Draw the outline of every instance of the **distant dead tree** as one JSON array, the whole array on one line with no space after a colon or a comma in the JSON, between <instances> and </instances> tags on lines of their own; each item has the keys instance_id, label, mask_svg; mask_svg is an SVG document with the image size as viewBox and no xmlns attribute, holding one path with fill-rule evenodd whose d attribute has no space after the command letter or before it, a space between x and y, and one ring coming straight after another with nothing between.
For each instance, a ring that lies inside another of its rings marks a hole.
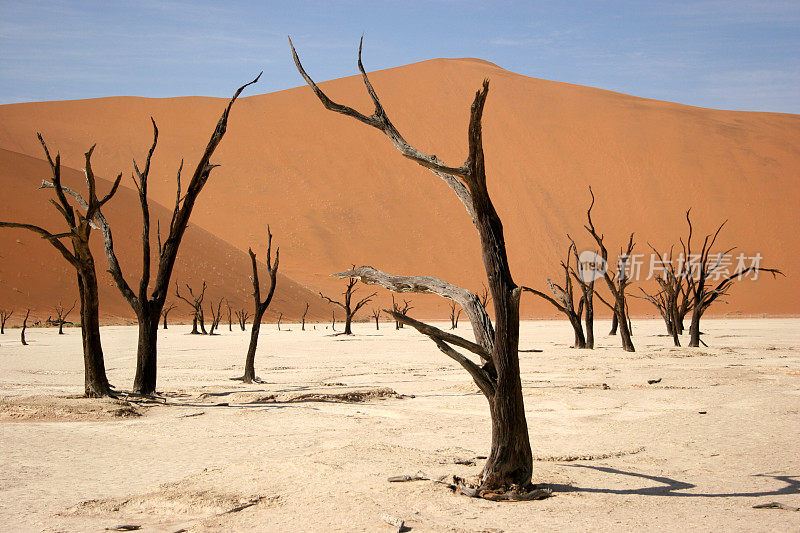
<instances>
[{"instance_id":1,"label":"distant dead tree","mask_svg":"<svg viewBox=\"0 0 800 533\"><path fill-rule=\"evenodd\" d=\"M215 309L213 299L210 303L210 307L212 315L212 321L211 326L209 331L209 335L219 334L214 332L217 330L222 317L222 305L225 298L220 298Z\"/></svg>"},{"instance_id":2,"label":"distant dead tree","mask_svg":"<svg viewBox=\"0 0 800 533\"><path fill-rule=\"evenodd\" d=\"M460 316L461 312L460 308L457 309L457 304L454 302L450 302L449 305L450 309L450 313L451 329L457 329Z\"/></svg>"},{"instance_id":3,"label":"distant dead tree","mask_svg":"<svg viewBox=\"0 0 800 533\"><path fill-rule=\"evenodd\" d=\"M25 334L27 327L27 321L29 317L30 311L30 309L27 309L26 314L24 318L22 327L21 332L21 344L25 346L29 345L26 341Z\"/></svg>"},{"instance_id":4,"label":"distant dead tree","mask_svg":"<svg viewBox=\"0 0 800 533\"><path fill-rule=\"evenodd\" d=\"M232 317L232 309L229 301L226 299L227 314L228 318L229 331L233 332L232 331L233 320Z\"/></svg>"},{"instance_id":5,"label":"distant dead tree","mask_svg":"<svg viewBox=\"0 0 800 533\"><path fill-rule=\"evenodd\" d=\"M501 221L490 199L486 179L482 138L481 120L489 86L488 79L476 94L471 108L468 131L468 156L464 163L456 167L448 166L435 156L425 154L408 144L389 119L362 65L360 44L358 67L375 109L370 116L330 100L304 70L293 46L292 53L296 66L325 108L351 117L386 134L403 156L430 170L447 183L463 203L479 234L483 259L494 307L496 330L492 327L484 308L474 294L433 277L421 276L396 276L365 266L338 274L340 278L358 277L363 283L380 285L394 292L435 293L459 303L473 325L477 342L473 342L418 321L395 310L385 311L397 321L410 325L431 339L441 351L461 365L470 375L489 403L492 425L491 449L478 487L474 488L461 484L461 492L474 496L511 492L518 498L536 498L545 495L534 490L531 483L532 457L524 406L518 356L520 287L515 284L510 273ZM459 347L479 356L480 366L454 348Z\"/></svg>"},{"instance_id":6,"label":"distant dead tree","mask_svg":"<svg viewBox=\"0 0 800 533\"><path fill-rule=\"evenodd\" d=\"M152 117L153 141L146 157L144 167L140 170L135 160L134 167L136 176L133 180L138 191L143 220L142 227L142 269L137 292L128 284L115 254L111 226L98 210L96 219L103 232L106 256L112 276L118 289L136 314L139 328L136 370L133 386L133 393L149 395L155 392L157 380L157 341L159 321L168 293L170 282L178 251L197 198L207 182L213 169L219 165L211 163L211 158L226 133L229 115L234 103L245 88L257 82L261 74L254 80L238 88L223 111L190 179L185 194L181 195L181 174L183 167L182 160L177 173L176 199L166 237L162 244L159 221L156 230L158 260L157 271L152 290L148 295L151 279L151 249L149 204L147 189L152 157L158 143L158 129Z\"/></svg>"},{"instance_id":7,"label":"distant dead tree","mask_svg":"<svg viewBox=\"0 0 800 533\"><path fill-rule=\"evenodd\" d=\"M395 301L394 295L392 295L392 311L406 317L408 316L408 311L414 308L409 304L412 303L408 300L403 300L403 304L402 306ZM404 327L404 323L399 320L395 320L396 329L400 329Z\"/></svg>"},{"instance_id":8,"label":"distant dead tree","mask_svg":"<svg viewBox=\"0 0 800 533\"><path fill-rule=\"evenodd\" d=\"M573 285L573 274L575 270L572 265L572 258L579 262L574 242L568 248L566 260L561 262L561 266L564 272L564 281L563 286L553 282L549 277L547 281L550 289L555 298L543 292L533 289L529 289L532 293L547 301L567 317L574 330L574 343L573 347L581 349L588 348L582 324L582 319L584 311L585 301L581 294L576 307L575 303Z\"/></svg>"},{"instance_id":9,"label":"distant dead tree","mask_svg":"<svg viewBox=\"0 0 800 533\"><path fill-rule=\"evenodd\" d=\"M780 270L762 267L754 263L745 268L744 264L737 265L732 274L724 274L722 267L723 259L736 248L731 248L722 253L710 254L719 234L728 221L724 221L713 234L706 234L699 255L687 254L687 267L691 275L691 282L689 288L692 300L692 314L689 332L690 336L689 347L699 347L700 343L705 344L701 339L700 320L709 307L721 297L727 295L732 285L749 273L769 272L775 278L778 274L784 275ZM687 212L687 220L691 223ZM689 242L686 247L691 247Z\"/></svg>"},{"instance_id":10,"label":"distant dead tree","mask_svg":"<svg viewBox=\"0 0 800 533\"><path fill-rule=\"evenodd\" d=\"M58 334L63 336L63 326L67 319L69 314L73 311L77 303L77 300L75 300L70 308L66 308L60 301L54 308L56 315L56 320L54 321L59 327Z\"/></svg>"},{"instance_id":11,"label":"distant dead tree","mask_svg":"<svg viewBox=\"0 0 800 533\"><path fill-rule=\"evenodd\" d=\"M488 304L489 304L491 300L491 296L488 289L486 285L482 285L483 288L480 296L479 297L480 300L482 305L485 309L488 309Z\"/></svg>"},{"instance_id":12,"label":"distant dead tree","mask_svg":"<svg viewBox=\"0 0 800 533\"><path fill-rule=\"evenodd\" d=\"M304 312L302 316L302 321L301 330L305 332L305 324L306 318L310 305L307 301Z\"/></svg>"},{"instance_id":13,"label":"distant dead tree","mask_svg":"<svg viewBox=\"0 0 800 533\"><path fill-rule=\"evenodd\" d=\"M577 251L577 247L572 237L568 234L567 236L571 243L576 265L571 270L571 274L573 279L581 290L584 315L586 349L594 349L594 298L595 290L594 285L596 278L599 273L598 269L599 265L595 264L595 259L598 254L593 254L591 260L581 260L580 256Z\"/></svg>"},{"instance_id":14,"label":"distant dead tree","mask_svg":"<svg viewBox=\"0 0 800 533\"><path fill-rule=\"evenodd\" d=\"M345 313L345 322L344 335L352 335L351 324L352 320L356 313L374 297L378 293L373 293L358 301L354 305L352 302L352 296L356 291L355 286L358 282L358 278L352 278L348 280L345 291L341 294L345 297L343 302L334 300L322 294L322 292L319 293L321 297L329 302L342 308Z\"/></svg>"},{"instance_id":15,"label":"distant dead tree","mask_svg":"<svg viewBox=\"0 0 800 533\"><path fill-rule=\"evenodd\" d=\"M84 361L84 387L86 397L100 397L112 395L112 391L107 379L100 336L98 284L94 258L89 243L96 216L100 213L100 208L112 198L118 189L122 174L117 176L109 192L101 199L97 198L96 181L91 164L91 159L95 146L91 147L85 154L84 172L88 192L86 200L77 192L62 185L60 154L53 159L41 134L37 134L51 171L51 180L42 180L41 189L53 188L57 200L50 200L66 222L67 231L55 234L36 225L8 222L0 222L0 227L22 228L39 234L58 250L76 271L79 293ZM71 204L67 196L73 197L80 210ZM69 238L71 250L61 240Z\"/></svg>"},{"instance_id":16,"label":"distant dead tree","mask_svg":"<svg viewBox=\"0 0 800 533\"><path fill-rule=\"evenodd\" d=\"M277 327L280 332L281 330L281 322L283 317L283 313L281 312L280 311L279 316L277 322Z\"/></svg>"},{"instance_id":17,"label":"distant dead tree","mask_svg":"<svg viewBox=\"0 0 800 533\"><path fill-rule=\"evenodd\" d=\"M244 374L240 377L231 379L240 380L246 383L256 383L260 382L255 372L254 364L262 318L270 304L276 288L279 259L279 248L276 249L274 263L272 261L271 245L272 241L272 235L268 225L267 232L267 263L269 278L269 289L266 297L262 302L256 255L249 247L248 252L250 256L252 268L252 275L250 279L253 285L254 311L250 340L245 365Z\"/></svg>"},{"instance_id":18,"label":"distant dead tree","mask_svg":"<svg viewBox=\"0 0 800 533\"><path fill-rule=\"evenodd\" d=\"M168 329L167 319L168 315L169 312L177 307L176 303L171 305L167 306L162 309L163 325L163 329Z\"/></svg>"},{"instance_id":19,"label":"distant dead tree","mask_svg":"<svg viewBox=\"0 0 800 533\"><path fill-rule=\"evenodd\" d=\"M379 320L381 312L380 308L374 308L371 313L371 317L374 319L376 326L376 330L379 330Z\"/></svg>"},{"instance_id":20,"label":"distant dead tree","mask_svg":"<svg viewBox=\"0 0 800 533\"><path fill-rule=\"evenodd\" d=\"M176 296L188 304L193 310L192 330L189 334L208 334L204 324L204 314L202 305L207 287L206 282L203 281L200 292L196 295L189 284L185 284L189 292L188 297L180 294L178 283L176 281ZM200 330L198 330L198 325L200 326Z\"/></svg>"},{"instance_id":21,"label":"distant dead tree","mask_svg":"<svg viewBox=\"0 0 800 533\"><path fill-rule=\"evenodd\" d=\"M633 233L631 233L626 249L621 252L616 268L616 272L612 273L608 261L608 251L604 243L604 235L598 234L591 217L591 211L595 202L595 197L590 186L589 189L592 199L587 214L588 223L585 227L599 247L601 257L606 267L602 273L611 294L610 302L606 301L598 292L597 297L612 310L619 328L623 350L634 353L635 349L631 336L631 325L628 319L628 306L625 292L631 280L631 276L628 272L627 263L634 248Z\"/></svg>"},{"instance_id":22,"label":"distant dead tree","mask_svg":"<svg viewBox=\"0 0 800 533\"><path fill-rule=\"evenodd\" d=\"M659 258L661 273L655 278L659 288L658 292L650 294L640 287L641 296L632 295L646 300L655 306L665 323L667 334L673 337L674 346L680 347L679 335L683 333L683 317L691 307L687 278L688 269L683 269L683 265L676 267L673 260L673 247L671 247L668 256L662 255L650 244L651 249Z\"/></svg>"},{"instance_id":23,"label":"distant dead tree","mask_svg":"<svg viewBox=\"0 0 800 533\"><path fill-rule=\"evenodd\" d=\"M331 326L333 331L337 331L335 329L336 319L335 314L335 310L332 310L332 324Z\"/></svg>"},{"instance_id":24,"label":"distant dead tree","mask_svg":"<svg viewBox=\"0 0 800 533\"><path fill-rule=\"evenodd\" d=\"M235 315L242 331L246 331L246 322L249 317L250 319L250 315L245 309L241 309L234 312Z\"/></svg>"},{"instance_id":25,"label":"distant dead tree","mask_svg":"<svg viewBox=\"0 0 800 533\"><path fill-rule=\"evenodd\" d=\"M13 310L0 309L0 334L4 334L4 331L7 320L14 314Z\"/></svg>"}]
</instances>

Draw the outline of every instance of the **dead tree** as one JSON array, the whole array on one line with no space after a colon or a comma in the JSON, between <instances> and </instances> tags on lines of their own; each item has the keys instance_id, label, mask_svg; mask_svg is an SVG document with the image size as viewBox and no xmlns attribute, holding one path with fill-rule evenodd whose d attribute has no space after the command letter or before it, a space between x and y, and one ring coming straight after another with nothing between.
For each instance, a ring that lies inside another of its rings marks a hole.
<instances>
[{"instance_id":1,"label":"dead tree","mask_svg":"<svg viewBox=\"0 0 800 533\"><path fill-rule=\"evenodd\" d=\"M460 316L461 312L461 308L457 309L458 305L454 302L449 302L450 312L451 330L457 329Z\"/></svg>"},{"instance_id":2,"label":"dead tree","mask_svg":"<svg viewBox=\"0 0 800 533\"><path fill-rule=\"evenodd\" d=\"M2 309L0 312L0 334L4 334L4 331L7 320L13 315L13 311Z\"/></svg>"},{"instance_id":3,"label":"dead tree","mask_svg":"<svg viewBox=\"0 0 800 533\"><path fill-rule=\"evenodd\" d=\"M547 301L567 317L574 330L574 348L585 349L587 345L582 323L585 301L581 295L577 307L574 302L572 257L578 258L574 248L574 243L570 243L567 253L566 262L562 261L561 266L564 272L564 283L563 287L548 278L548 285L555 298L534 288L529 291Z\"/></svg>"},{"instance_id":4,"label":"dead tree","mask_svg":"<svg viewBox=\"0 0 800 533\"><path fill-rule=\"evenodd\" d=\"M245 309L241 309L234 312L235 315L242 331L246 331L246 322L249 317L250 319L250 315Z\"/></svg>"},{"instance_id":5,"label":"dead tree","mask_svg":"<svg viewBox=\"0 0 800 533\"><path fill-rule=\"evenodd\" d=\"M205 328L204 321L204 314L202 305L207 287L206 282L204 280L200 291L196 296L190 285L186 284L189 293L188 297L181 295L179 291L179 286L176 281L176 296L188 304L193 310L192 330L189 334L208 334ZM200 330L198 330L198 325L200 326Z\"/></svg>"},{"instance_id":6,"label":"dead tree","mask_svg":"<svg viewBox=\"0 0 800 533\"><path fill-rule=\"evenodd\" d=\"M59 335L63 335L63 326L68 316L74 309L77 304L77 300L75 300L70 308L66 309L60 301L54 308L56 315L55 325L56 323L59 329L58 332Z\"/></svg>"},{"instance_id":7,"label":"dead tree","mask_svg":"<svg viewBox=\"0 0 800 533\"><path fill-rule=\"evenodd\" d=\"M408 312L414 307L409 304L412 303L408 300L403 300L403 305L401 306L397 304L393 295L392 296L392 310L396 313L398 313L404 316L408 316ZM395 320L396 329L400 329L404 327L404 322L397 320Z\"/></svg>"},{"instance_id":8,"label":"dead tree","mask_svg":"<svg viewBox=\"0 0 800 533\"><path fill-rule=\"evenodd\" d=\"M371 316L374 320L376 325L376 330L380 331L379 330L379 321L381 312L380 308L374 308L372 311Z\"/></svg>"},{"instance_id":9,"label":"dead tree","mask_svg":"<svg viewBox=\"0 0 800 533\"><path fill-rule=\"evenodd\" d=\"M598 292L597 297L612 310L619 328L623 350L634 353L635 349L632 341L630 324L627 313L628 309L625 291L631 280L627 267L627 263L634 248L633 233L631 233L626 249L621 252L616 268L616 272L612 273L608 265L608 251L604 243L604 235L598 234L591 217L591 211L595 202L595 198L590 186L589 190L592 198L587 214L588 223L584 226L596 242L599 248L601 257L606 267L602 273L611 294L610 302L606 301Z\"/></svg>"},{"instance_id":10,"label":"dead tree","mask_svg":"<svg viewBox=\"0 0 800 533\"><path fill-rule=\"evenodd\" d=\"M301 321L301 330L305 332L305 324L306 318L310 305L307 301L306 305Z\"/></svg>"},{"instance_id":11,"label":"dead tree","mask_svg":"<svg viewBox=\"0 0 800 533\"><path fill-rule=\"evenodd\" d=\"M333 331L336 331L335 328L336 319L335 314L335 310L333 310L332 313L332 323L331 327Z\"/></svg>"},{"instance_id":12,"label":"dead tree","mask_svg":"<svg viewBox=\"0 0 800 533\"><path fill-rule=\"evenodd\" d=\"M219 165L211 163L211 158L226 133L229 115L234 103L245 88L259 80L260 74L254 80L238 88L223 111L190 179L185 194L181 195L181 174L183 167L183 160L178 168L176 199L166 237L162 242L159 222L156 229L158 259L155 279L151 291L151 250L149 202L147 192L152 157L158 143L158 131L155 121L151 118L153 129L153 141L141 170L134 160L135 177L133 181L138 191L142 217L142 267L140 280L136 291L127 282L115 253L111 226L98 210L96 219L103 232L106 256L112 276L118 289L136 314L139 327L136 370L132 392L147 395L155 393L157 378L157 340L159 321L166 299L178 251L192 212L198 197L208 180L213 169Z\"/></svg>"},{"instance_id":13,"label":"dead tree","mask_svg":"<svg viewBox=\"0 0 800 533\"><path fill-rule=\"evenodd\" d=\"M178 306L174 304L170 304L172 305L167 306L162 310L163 324L163 329L168 329L167 319L168 315L169 312L177 307Z\"/></svg>"},{"instance_id":14,"label":"dead tree","mask_svg":"<svg viewBox=\"0 0 800 533\"><path fill-rule=\"evenodd\" d=\"M0 227L21 228L37 233L49 242L72 266L76 272L79 296L84 360L85 396L90 397L101 397L111 395L112 391L107 379L100 336L98 284L94 259L89 243L96 216L100 213L100 208L112 198L118 189L122 174L117 176L108 194L98 200L96 188L96 180L92 170L91 159L95 146L91 147L85 154L84 172L88 193L85 199L77 192L62 185L60 153L53 159L41 134L37 134L51 171L51 180L43 180L40 189L53 188L57 200L50 200L67 223L67 231L55 234L35 225L0 221ZM72 197L80 208L73 207L67 196ZM61 240L69 238L71 250Z\"/></svg>"},{"instance_id":15,"label":"dead tree","mask_svg":"<svg viewBox=\"0 0 800 533\"><path fill-rule=\"evenodd\" d=\"M26 314L24 318L22 327L21 332L21 344L25 346L29 345L26 341L25 333L27 328L27 321L29 317L30 311L30 309L27 309Z\"/></svg>"},{"instance_id":16,"label":"dead tree","mask_svg":"<svg viewBox=\"0 0 800 533\"><path fill-rule=\"evenodd\" d=\"M277 321L277 325L278 331L281 331L281 322L283 317L283 313L281 312L280 311L279 316Z\"/></svg>"},{"instance_id":17,"label":"dead tree","mask_svg":"<svg viewBox=\"0 0 800 533\"><path fill-rule=\"evenodd\" d=\"M215 310L214 304L212 299L210 307L212 315L212 321L211 326L209 331L209 335L219 334L214 332L217 330L222 317L222 306L224 298L220 298L217 305Z\"/></svg>"},{"instance_id":18,"label":"dead tree","mask_svg":"<svg viewBox=\"0 0 800 533\"><path fill-rule=\"evenodd\" d=\"M655 306L665 323L667 334L671 336L675 347L680 347L680 341L679 336L683 331L682 317L680 316L681 300L687 301L688 288L685 282L686 276L682 266L676 268L673 259L673 248L671 247L668 256L660 254L653 246L649 245L652 251L658 256L661 267L661 273L655 278L660 290L650 294L640 287L641 296L631 295L646 300Z\"/></svg>"},{"instance_id":19,"label":"dead tree","mask_svg":"<svg viewBox=\"0 0 800 533\"><path fill-rule=\"evenodd\" d=\"M691 282L689 288L692 300L692 314L689 332L690 336L689 347L699 347L700 343L705 344L701 339L700 320L709 307L721 297L727 295L732 285L750 272L768 272L775 278L778 274L784 275L780 270L762 267L753 264L748 267L738 265L732 274L725 275L720 273L723 258L736 248L731 248L722 253L710 254L719 234L725 225L727 221L721 224L713 234L707 234L704 239L700 254L695 256L687 255L687 267L691 275ZM721 280L714 285L715 278Z\"/></svg>"},{"instance_id":20,"label":"dead tree","mask_svg":"<svg viewBox=\"0 0 800 533\"><path fill-rule=\"evenodd\" d=\"M322 292L319 293L321 297L329 302L342 308L345 313L345 322L344 335L352 335L351 325L352 320L356 313L374 297L378 293L373 293L358 301L352 305L352 296L356 291L355 286L358 282L358 278L352 278L348 280L345 291L341 294L345 297L343 302L334 300L322 294Z\"/></svg>"},{"instance_id":21,"label":"dead tree","mask_svg":"<svg viewBox=\"0 0 800 533\"><path fill-rule=\"evenodd\" d=\"M468 131L468 155L464 164L455 167L449 166L435 156L425 154L408 144L389 119L362 65L360 45L358 64L365 85L374 105L374 111L370 116L330 100L305 72L292 45L292 51L296 66L325 108L351 117L386 134L403 156L430 170L450 186L464 205L479 234L483 260L493 301L496 328L484 343L475 343L417 321L394 310L386 312L396 320L410 325L433 340L439 349L460 364L470 375L488 400L492 423L491 449L477 489L461 488L465 492L481 497L485 491L514 491L527 493L531 488L532 456L525 415L518 356L520 287L515 284L510 272L501 222L489 196L485 172L481 121L490 81L484 80L482 88L478 90L471 108ZM474 294L434 278L418 276L408 277L387 275L369 267L362 267L338 275L347 278L357 276L365 283L378 284L397 292L430 292L442 295L460 303L473 324L482 323L483 328L476 327L476 337L483 337L491 327L484 309ZM480 366L453 348L460 347L477 355L483 361Z\"/></svg>"},{"instance_id":22,"label":"dead tree","mask_svg":"<svg viewBox=\"0 0 800 533\"><path fill-rule=\"evenodd\" d=\"M252 275L250 279L253 285L254 311L249 345L245 365L244 374L240 377L231 379L243 381L245 383L256 383L260 382L256 375L254 365L261 323L263 316L270 304L276 288L279 259L279 247L275 253L274 264L272 260L271 246L272 242L272 235L268 225L267 232L268 237L267 258L266 256L269 277L270 281L267 295L265 299L261 301L261 291L258 273L258 267L255 253L249 247L248 252L250 256L252 268Z\"/></svg>"},{"instance_id":23,"label":"dead tree","mask_svg":"<svg viewBox=\"0 0 800 533\"><path fill-rule=\"evenodd\" d=\"M582 261L577 251L577 246L569 234L567 236L571 243L576 265L571 270L571 274L574 280L581 289L584 318L585 332L585 347L588 349L594 349L594 294L595 292L594 285L598 271L594 259L597 255L595 253L591 261Z\"/></svg>"}]
</instances>

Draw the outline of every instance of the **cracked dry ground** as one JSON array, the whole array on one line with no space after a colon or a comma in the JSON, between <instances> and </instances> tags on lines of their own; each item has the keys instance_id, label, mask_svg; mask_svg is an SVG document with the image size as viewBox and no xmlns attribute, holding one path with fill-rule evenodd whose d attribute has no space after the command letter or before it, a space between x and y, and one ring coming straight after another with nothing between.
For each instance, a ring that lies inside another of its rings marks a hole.
<instances>
[{"instance_id":1,"label":"cracked dry ground","mask_svg":"<svg viewBox=\"0 0 800 533\"><path fill-rule=\"evenodd\" d=\"M659 321L635 321L636 354L623 352L603 321L597 325L599 350L570 350L571 330L566 322L524 322L521 349L543 349L543 353L521 352L522 377L535 464L534 481L551 486L555 497L540 501L501 503L462 497L429 480L389 483L387 477L423 472L429 478L477 473L488 450L490 430L486 402L464 372L413 330L355 324L355 338L329 337L322 331L277 331L274 325L264 325L255 368L265 383L246 385L228 379L240 374L249 333L224 331L214 338L185 335L185 327L173 326L160 341L160 402L93 401L75 397L83 389L79 329L60 337L50 330L30 330L31 345L23 348L6 333L0 345L0 531L98 531L121 525L139 525L142 531L394 531L381 516L401 517L412 531L660 530L666 527L712 531L798 531L800 512L752 506L773 502L800 508L800 320L705 320L707 349L672 348ZM109 378L119 389L131 385L137 331L132 327L103 328Z\"/></svg>"}]
</instances>

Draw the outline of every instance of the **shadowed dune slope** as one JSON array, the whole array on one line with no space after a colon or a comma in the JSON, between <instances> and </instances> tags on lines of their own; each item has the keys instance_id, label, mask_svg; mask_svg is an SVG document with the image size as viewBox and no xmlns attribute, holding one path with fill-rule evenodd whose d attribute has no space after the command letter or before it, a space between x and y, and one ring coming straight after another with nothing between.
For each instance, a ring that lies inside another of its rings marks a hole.
<instances>
[{"instance_id":1,"label":"shadowed dune slope","mask_svg":"<svg viewBox=\"0 0 800 533\"><path fill-rule=\"evenodd\" d=\"M800 188L800 119L797 115L709 110L517 75L483 61L438 59L372 73L371 78L393 122L410 143L457 166L466 156L466 129L470 104L484 77L492 81L483 121L489 189L503 221L516 283L545 288L547 277L561 278L558 263L567 250L567 231L584 247L588 245L583 228L591 184L598 198L594 220L613 254L633 231L649 268L648 241L664 250L686 232L684 212L692 206L697 235L712 232L722 220L730 219L719 240L720 251L735 246L747 255L762 254L762 265L784 269L787 278L742 283L733 289L729 304L712 307L711 314L797 314L800 310L800 253L794 237ZM478 291L484 278L476 233L458 200L440 179L401 157L382 134L354 120L325 110L306 86L290 90L244 98L234 106L227 135L213 160L219 164L196 207L195 224L241 250L263 239L262 230L269 221L283 250L282 271L308 288L335 291L339 285L327 276L354 264L369 264L390 272L434 275ZM38 157L37 130L64 154L66 164L79 169L84 149L96 141L95 169L106 177L131 170L131 157L143 158L150 141L149 115L155 118L161 130L151 186L151 196L167 206L172 200L174 174L182 156L192 168L224 104L224 99L195 97L160 99L119 97L0 106L0 147ZM359 77L348 77L321 84L331 97L368 113L372 108ZM416 316L445 315L446 305L434 297L413 297ZM525 297L523 315L554 316L549 305ZM654 313L648 303L633 301L634 314ZM182 258L195 257L187 248Z\"/></svg>"},{"instance_id":2,"label":"shadowed dune slope","mask_svg":"<svg viewBox=\"0 0 800 533\"><path fill-rule=\"evenodd\" d=\"M53 314L53 307L60 299L67 307L78 297L74 271L50 244L27 230L3 229L0 233L0 307L16 310L10 323L18 323L26 307L31 307L33 318L44 319ZM208 284L204 306L207 323L211 320L210 304L225 296L234 309L245 308L252 313L252 287L248 278L251 273L251 263L248 255L197 226L189 225L179 253L167 302L177 303L179 307L170 313L170 319L185 318L189 312L189 306L175 297L175 280L181 284L181 293L186 294L185 282L198 291L204 279ZM0 149L0 189L3 201L0 219L40 225L57 234L67 226L48 200L54 197L52 190L36 190L43 177L49 176L49 167L45 161ZM129 284L137 291L141 262L141 217L136 190L121 185L117 195L103 210L115 230L115 248ZM265 319L274 321L280 311L292 318L301 316L307 300L311 305L308 318L328 320L329 309L318 297L280 272L275 297ZM113 284L102 248L102 237L97 230L92 237L94 255L100 280L101 298L101 314L105 323L128 322L134 319L133 312ZM172 213L161 205L151 202L154 271L156 254L155 233L156 220L160 220L163 227L167 227ZM64 184L83 193L85 189L83 173L63 167L62 176ZM254 250L261 258L267 252L265 231L254 244ZM112 182L98 178L98 195L105 194L110 188ZM267 281L266 264L260 263L259 271L263 286ZM79 321L78 307L69 319ZM227 310L223 303L224 323L227 330ZM280 236L275 235L272 244L281 245Z\"/></svg>"}]
</instances>

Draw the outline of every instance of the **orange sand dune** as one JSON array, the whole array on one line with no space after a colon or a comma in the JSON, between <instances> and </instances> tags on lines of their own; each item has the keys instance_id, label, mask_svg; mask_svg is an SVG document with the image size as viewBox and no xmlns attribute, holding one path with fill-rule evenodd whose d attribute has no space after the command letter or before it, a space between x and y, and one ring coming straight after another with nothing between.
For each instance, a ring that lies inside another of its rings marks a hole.
<instances>
[{"instance_id":1,"label":"orange sand dune","mask_svg":"<svg viewBox=\"0 0 800 533\"><path fill-rule=\"evenodd\" d=\"M794 314L800 313L800 255L794 234L800 197L800 119L797 115L709 110L522 76L483 61L438 59L373 73L371 77L394 123L413 145L457 165L465 159L468 107L483 77L491 78L484 128L489 187L504 224L515 281L542 288L548 276L560 277L558 263L567 248L566 232L588 245L583 228L590 184L598 197L594 218L612 252L622 246L629 232L636 231L639 252L648 252L647 241L663 249L685 234L684 210L692 206L698 233L711 232L723 219L731 219L720 239L720 250L735 246L749 255L762 253L763 265L781 267L788 277L735 286L729 304L712 307L713 313ZM460 202L438 178L401 157L381 134L349 118L325 111L307 86L243 99L234 106L228 132L213 161L220 163L198 203L194 223L240 250L263 239L262 230L269 222L282 246L282 271L305 286L332 291L340 285L327 276L354 264L370 264L390 272L435 275L478 291L484 278L475 232ZM224 104L224 99L191 97L164 99L122 97L0 106L0 147L38 157L37 130L63 152L66 164L79 169L84 148L97 141L95 168L106 177L131 170L131 157L142 158L150 143L149 115L157 119L161 132L151 187L153 197L168 206L173 196L173 177L182 156L190 167L199 155ZM321 84L331 97L367 112L372 109L358 76ZM437 299L414 297L416 315L445 314L446 306ZM553 316L549 305L525 299L523 314ZM648 303L635 301L634 314L654 312ZM122 196L115 203L134 203Z\"/></svg>"},{"instance_id":2,"label":"orange sand dune","mask_svg":"<svg viewBox=\"0 0 800 533\"><path fill-rule=\"evenodd\" d=\"M3 229L0 233L0 307L15 310L14 324L21 321L20 313L27 307L31 307L33 318L43 319L53 314L53 307L60 299L67 307L78 297L74 272L53 247L34 234L24 230ZM174 281L181 282L182 295L186 293L184 283L189 283L197 290L205 279L209 285L205 301L207 321L211 321L210 302L226 297L234 309L252 309L251 287L248 277L251 272L250 259L246 254L196 226L190 225L185 235L178 257L168 302L178 303L179 307L170 314L171 318L187 317L189 307L174 296ZM63 219L47 201L54 196L52 191L36 190L43 177L50 176L46 161L0 149L0 189L3 200L0 219L41 225L57 233L65 228ZM330 312L318 297L280 273L274 301L267 314L267 320L274 320L281 311L290 319L295 319L302 314L306 301L310 302L309 320L328 319ZM101 312L105 322L130 322L134 315L105 271L107 267L99 232L95 232L92 237L95 244L93 251L101 277ZM104 210L113 228L127 224L133 227L141 223L137 192L127 187L120 187L116 197ZM139 233L127 235L117 232L115 236L115 247L129 283L137 288L141 257ZM84 190L83 173L64 167L62 176L65 184L80 191ZM154 227L156 219L168 224L171 213L161 205L151 202L151 215ZM262 257L266 250L265 234L253 245L256 252ZM99 195L109 190L111 183L104 179L98 179ZM77 308L69 318L78 321L79 316ZM227 330L227 311L223 303L224 321ZM266 272L266 265L260 263L258 272ZM280 245L280 235L273 239ZM261 279L266 284L267 278L265 273Z\"/></svg>"}]
</instances>

